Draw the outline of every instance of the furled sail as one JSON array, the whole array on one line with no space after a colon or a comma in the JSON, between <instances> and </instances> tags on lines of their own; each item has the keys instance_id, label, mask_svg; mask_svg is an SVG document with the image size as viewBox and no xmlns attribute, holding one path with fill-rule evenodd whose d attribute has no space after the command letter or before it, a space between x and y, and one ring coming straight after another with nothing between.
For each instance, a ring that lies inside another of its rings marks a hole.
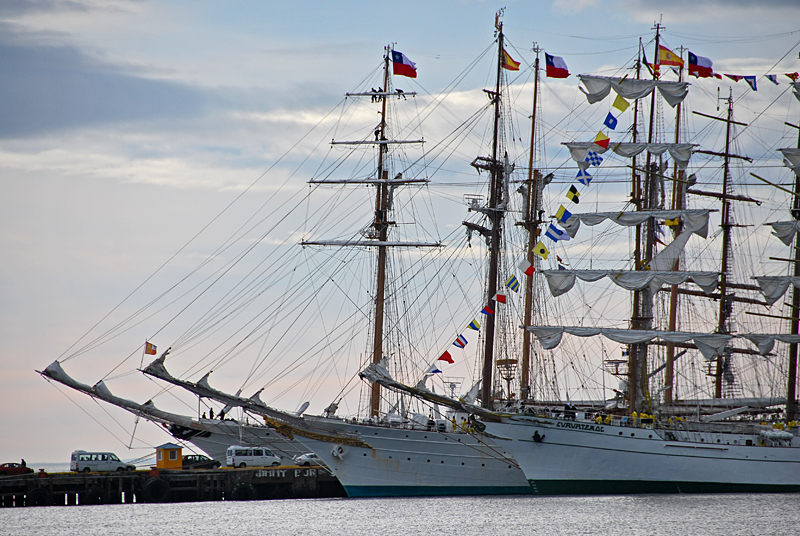
<instances>
[{"instance_id":1,"label":"furled sail","mask_svg":"<svg viewBox=\"0 0 800 536\"><path fill-rule=\"evenodd\" d=\"M765 355L772 351L775 341L778 341L789 344L796 344L800 343L800 335L794 334L738 334L739 337L747 339L757 346L759 351L763 355Z\"/></svg>"},{"instance_id":2,"label":"furled sail","mask_svg":"<svg viewBox=\"0 0 800 536\"><path fill-rule=\"evenodd\" d=\"M796 98L800 101L800 81L793 81L791 83L794 89L794 94Z\"/></svg>"},{"instance_id":3,"label":"furled sail","mask_svg":"<svg viewBox=\"0 0 800 536\"><path fill-rule=\"evenodd\" d=\"M591 226L598 225L607 219L621 226L635 226L644 223L647 219L652 217L666 220L683 219L684 223L684 232L694 233L706 239L708 230L709 209L690 209L685 210L650 210L623 212L605 212L573 214L561 225L572 238L576 235L582 223Z\"/></svg>"},{"instance_id":4,"label":"furled sail","mask_svg":"<svg viewBox=\"0 0 800 536\"><path fill-rule=\"evenodd\" d=\"M773 229L773 235L779 238L785 245L790 246L797 232L800 231L800 220L794 220L796 221L776 222L768 223Z\"/></svg>"},{"instance_id":5,"label":"furled sail","mask_svg":"<svg viewBox=\"0 0 800 536\"><path fill-rule=\"evenodd\" d=\"M223 392L213 388L208 383L208 373L196 383L190 382L176 378L169 373L164 364L167 352L159 357L142 370L145 374L158 378L174 385L182 387L199 396L212 399L233 407L240 407L255 412L255 413L295 424L300 424L304 420L291 414L273 409L266 405L259 397L260 391L249 398L245 398Z\"/></svg>"},{"instance_id":6,"label":"furled sail","mask_svg":"<svg viewBox=\"0 0 800 536\"><path fill-rule=\"evenodd\" d=\"M487 420L497 420L497 414L473 404L477 391L474 387L466 396L456 400L433 392L425 387L424 379L415 387L408 386L393 379L386 367L387 360L385 357L375 363L371 363L359 373L360 377L372 383L377 383L396 392L407 393L430 402L446 406L462 412L476 414Z\"/></svg>"},{"instance_id":7,"label":"furled sail","mask_svg":"<svg viewBox=\"0 0 800 536\"><path fill-rule=\"evenodd\" d=\"M118 407L125 409L136 415L143 416L153 421L165 424L175 424L188 428L199 428L201 424L188 417L159 410L151 400L141 404L113 395L102 380L92 387L75 380L66 373L58 361L53 361L41 374L46 377L58 382L71 388L107 402Z\"/></svg>"},{"instance_id":8,"label":"furled sail","mask_svg":"<svg viewBox=\"0 0 800 536\"><path fill-rule=\"evenodd\" d=\"M609 149L624 158L632 158L646 150L652 155L659 156L667 151L676 163L679 170L685 170L688 166L692 151L696 144L680 143L631 143L627 142L613 143L607 149L593 142L563 142L562 144L569 148L571 156L581 169L586 170L591 164L585 159L590 150L602 155Z\"/></svg>"},{"instance_id":9,"label":"furled sail","mask_svg":"<svg viewBox=\"0 0 800 536\"><path fill-rule=\"evenodd\" d=\"M582 74L578 76L586 89L578 87L587 97L591 105L606 98L612 89L623 98L630 99L638 99L650 95L656 88L670 106L674 107L685 99L688 93L688 83L658 80L641 80L625 78L597 76Z\"/></svg>"},{"instance_id":10,"label":"furled sail","mask_svg":"<svg viewBox=\"0 0 800 536\"><path fill-rule=\"evenodd\" d=\"M800 148L783 148L778 150L784 155L784 165L789 168L793 170L795 173L800 175Z\"/></svg>"},{"instance_id":11,"label":"furled sail","mask_svg":"<svg viewBox=\"0 0 800 536\"><path fill-rule=\"evenodd\" d=\"M786 292L791 284L800 289L800 277L790 276L758 276L754 278L757 282L768 304L772 305Z\"/></svg>"},{"instance_id":12,"label":"furled sail","mask_svg":"<svg viewBox=\"0 0 800 536\"><path fill-rule=\"evenodd\" d=\"M567 333L578 337L590 337L598 335L602 335L613 341L624 344L630 344L645 343L657 338L674 343L684 343L692 340L706 360L710 361L722 354L727 343L733 336L725 334L704 334L685 332L650 330L614 329L584 327L548 326L528 326L527 329L535 335L544 349L554 349L560 344L563 334Z\"/></svg>"},{"instance_id":13,"label":"furled sail","mask_svg":"<svg viewBox=\"0 0 800 536\"><path fill-rule=\"evenodd\" d=\"M627 290L640 290L654 283L658 285L678 285L690 280L699 285L706 294L710 294L717 287L719 274L715 272L686 272L664 271L586 270L545 270L538 272L545 276L552 295L559 296L568 292L572 289L577 279L589 282L594 282L606 277L617 285Z\"/></svg>"}]
</instances>

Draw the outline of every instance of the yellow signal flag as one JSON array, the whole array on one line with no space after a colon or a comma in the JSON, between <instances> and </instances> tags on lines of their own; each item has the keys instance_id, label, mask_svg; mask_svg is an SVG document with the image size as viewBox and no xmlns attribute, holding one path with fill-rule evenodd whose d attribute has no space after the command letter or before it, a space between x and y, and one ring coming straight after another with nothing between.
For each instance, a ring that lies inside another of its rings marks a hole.
<instances>
[{"instance_id":1,"label":"yellow signal flag","mask_svg":"<svg viewBox=\"0 0 800 536\"><path fill-rule=\"evenodd\" d=\"M550 252L540 240L533 249L533 253L541 257L546 260Z\"/></svg>"},{"instance_id":2,"label":"yellow signal flag","mask_svg":"<svg viewBox=\"0 0 800 536\"><path fill-rule=\"evenodd\" d=\"M675 226L679 225L679 218L674 218L676 219L669 220L665 220L664 223L667 226Z\"/></svg>"},{"instance_id":3,"label":"yellow signal flag","mask_svg":"<svg viewBox=\"0 0 800 536\"><path fill-rule=\"evenodd\" d=\"M612 105L615 108L621 112L625 112L630 105L621 95L617 95Z\"/></svg>"}]
</instances>

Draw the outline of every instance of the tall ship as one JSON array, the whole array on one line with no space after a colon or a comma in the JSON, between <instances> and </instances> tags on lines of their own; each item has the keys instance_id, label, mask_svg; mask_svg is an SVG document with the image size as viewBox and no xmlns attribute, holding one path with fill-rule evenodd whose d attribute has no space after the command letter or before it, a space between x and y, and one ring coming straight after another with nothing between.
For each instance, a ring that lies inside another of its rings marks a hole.
<instances>
[{"instance_id":1,"label":"tall ship","mask_svg":"<svg viewBox=\"0 0 800 536\"><path fill-rule=\"evenodd\" d=\"M524 329L535 337L536 353L547 361L557 354L574 358L576 370L588 363L580 357L594 355L594 363L620 380L600 411L566 398L558 406L532 402L484 421L495 442L515 456L536 494L566 494L780 492L800 492L800 438L798 434L797 369L800 244L797 237L799 196L798 148L779 148L776 154L793 172L787 185L742 172L767 199L778 200L777 207L740 190L747 181L736 175L737 165L753 159L736 153L734 140L748 125L735 119L733 92L717 98L722 110L717 115L694 110L722 128L721 147L704 148L681 139L682 106L689 89L682 68L676 70L677 80L667 80L667 65L683 66L672 58L659 68L657 59L651 77L642 77L642 61L621 76L580 76L588 103L613 102L603 128L593 141L565 141L578 170L575 185L588 186L586 178L594 174L591 186L614 192L614 166L627 171L628 183L622 205L597 200L591 212L571 203L566 215L557 198L549 211L562 239L555 243L564 259L551 269L539 262L533 278L546 282L550 297L565 314L549 314L525 323ZM675 110L675 137L669 140L657 116L663 108ZM613 140L616 121L630 105L633 116L630 129ZM654 57L670 58L660 40L660 25L656 25ZM761 273L760 268L778 264L780 273ZM575 374L572 381L591 382L591 374ZM692 169L692 162L705 156L710 163ZM618 244L630 244L630 254L619 254ZM778 239L793 250L786 253ZM791 298L783 296L793 286Z\"/></svg>"},{"instance_id":2,"label":"tall ship","mask_svg":"<svg viewBox=\"0 0 800 536\"><path fill-rule=\"evenodd\" d=\"M230 444L268 445L286 457L309 449L318 455L352 497L436 495L800 491L800 448L795 387L800 301L799 177L788 186L769 182L766 201L739 191L743 173L735 164L751 160L736 153L737 127L732 96L720 99L722 114L693 113L721 126L722 135L684 136L689 88L682 69L669 81L657 25L655 41L656 63L649 67L643 55L617 76L579 75L586 102L569 111L569 121L582 125L572 137L559 124L542 129L538 49L533 68L530 144L521 148L520 86L508 80L521 66L511 58L498 13L493 44L482 55L492 59L492 87L483 91L483 106L461 115L467 95L450 86L434 97L395 87L396 76L415 76L414 64L390 44L374 72L347 94L336 111L318 117L317 138L301 140L310 153L325 146L326 158L299 157L297 170L282 174L287 185L294 175L308 176L307 190L264 189L286 212L248 216L222 246L204 251L203 261L180 283L92 339L84 341L42 371L43 376L164 426L175 437L219 458ZM113 394L106 384L132 382L130 355L91 387L69 377L62 364L103 351L164 311L167 321L153 326L137 369L157 387L144 405ZM587 134L587 119L606 106L605 132ZM796 175L800 168L800 149L782 147L779 153ZM548 166L545 152L556 150L563 163ZM169 350L155 353L155 339L172 341ZM626 134L616 127L631 116ZM453 184L437 185L437 174ZM780 304L791 287L791 303ZM548 54L547 67L559 68Z\"/></svg>"},{"instance_id":3,"label":"tall ship","mask_svg":"<svg viewBox=\"0 0 800 536\"><path fill-rule=\"evenodd\" d=\"M800 203L800 127L786 121L792 132L771 145L778 150L758 160L761 166L779 168L781 162L792 171L789 180L762 177L751 157L737 153L737 141L749 125L735 118L733 92L716 98L721 114L695 110L690 114L710 120L703 136L681 137L690 85L684 78L683 61L662 43L658 23L654 41L656 62L648 65L641 42L634 67L615 76L579 75L587 104L581 112L604 126L587 138L562 141L572 165L547 185L544 195L533 197L532 238L545 233L547 241L529 240L521 270L526 270L527 300L521 327L526 335L518 375L511 374L506 396L489 397L491 404L471 408L493 440L519 463L535 494L800 492L800 444L796 384L800 266ZM379 367L369 367L363 376L390 389L414 392ZM791 83L782 95L800 97L797 73L788 73ZM667 133L665 111L674 110L673 133ZM631 117L627 133L621 127L626 110ZM712 76L710 60L704 59L705 76ZM700 140L720 143L709 149L701 147ZM606 103L600 115L590 110L599 103ZM745 77L726 74L734 82Z\"/></svg>"},{"instance_id":4,"label":"tall ship","mask_svg":"<svg viewBox=\"0 0 800 536\"><path fill-rule=\"evenodd\" d=\"M414 64L392 46L386 48L376 78L368 79L346 95L337 120L325 125L330 155L313 173L307 188L283 203L290 214L304 217L280 248L270 251L248 271L238 269L248 255L273 239L274 226L253 240L240 231L246 226L258 227L255 216L197 267L197 274L235 246L242 248L230 260L190 283L195 286L173 298L179 312L146 343L138 369L157 384L160 401L188 393L197 397L196 411L182 412L158 408L152 397L143 404L111 393L110 380L131 378L119 365L94 385L79 383L66 372L65 363L95 352L161 310L149 304L44 369L42 376L163 426L177 439L192 444L218 459L230 444L266 445L286 457L310 449L322 459L351 497L436 495L531 494L529 483L514 458L486 434L471 409L477 399L487 400L494 387L495 341L516 330L503 329L514 318L499 311L482 318L480 367L485 377L445 376L435 365L456 323L474 313L475 305L497 308L493 301L501 288L503 221L509 202L515 164L509 154L511 106L506 89L506 74L519 68L505 49L502 23L497 16L494 43L481 54L492 62L494 86L483 93L478 109L463 119L448 107L449 86L442 95L420 99L417 92L395 87L394 76L416 77ZM483 126L486 117L489 135L465 143L486 152L466 162L488 187L486 195L477 192L457 201L461 217L465 201L471 217L445 237L437 236L442 224L430 198L431 178L466 149L459 146ZM279 385L287 391L336 383L339 392L320 415L307 415L308 402L286 412L262 401ZM358 382L357 375L366 363L416 386L409 391L383 389L378 383ZM252 364L229 375L245 379L233 390L210 386L231 363L250 358ZM341 222L354 215L363 217L366 204L355 196L367 190L370 194L371 221L341 231ZM212 306L194 321L182 318L201 301ZM468 264L462 261L474 232L482 238ZM156 353L155 340L167 338L164 330L173 333L170 349ZM238 272L245 277L227 288L217 288L224 276ZM222 332L254 310L232 337ZM357 408L346 415L347 394L355 391ZM431 139L421 135L425 120L434 124ZM476 289L458 289L458 277ZM289 216L281 215L268 225L279 226ZM311 193L326 200L317 207ZM454 321L438 313L445 306ZM261 382L255 394L241 394ZM409 126L402 126L397 119L410 117ZM444 119L430 120L442 108ZM302 315L308 313L316 316L312 324ZM443 125L456 131L440 134ZM204 354L194 347L212 347Z\"/></svg>"}]
</instances>

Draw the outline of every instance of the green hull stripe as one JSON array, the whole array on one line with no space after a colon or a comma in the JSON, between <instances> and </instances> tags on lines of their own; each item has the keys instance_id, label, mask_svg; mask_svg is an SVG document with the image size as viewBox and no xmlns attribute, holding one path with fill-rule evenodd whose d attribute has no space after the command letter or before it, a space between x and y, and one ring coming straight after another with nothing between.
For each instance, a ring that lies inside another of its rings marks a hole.
<instances>
[{"instance_id":1,"label":"green hull stripe","mask_svg":"<svg viewBox=\"0 0 800 536\"><path fill-rule=\"evenodd\" d=\"M468 487L452 486L346 486L345 491L350 498L383 497L443 496L499 495L514 495L531 494L533 490L527 486L472 486Z\"/></svg>"},{"instance_id":2,"label":"green hull stripe","mask_svg":"<svg viewBox=\"0 0 800 536\"><path fill-rule=\"evenodd\" d=\"M756 484L726 483L699 482L606 480L529 480L533 493L539 495L555 495L640 494L679 493L779 493L800 492L800 485Z\"/></svg>"}]
</instances>

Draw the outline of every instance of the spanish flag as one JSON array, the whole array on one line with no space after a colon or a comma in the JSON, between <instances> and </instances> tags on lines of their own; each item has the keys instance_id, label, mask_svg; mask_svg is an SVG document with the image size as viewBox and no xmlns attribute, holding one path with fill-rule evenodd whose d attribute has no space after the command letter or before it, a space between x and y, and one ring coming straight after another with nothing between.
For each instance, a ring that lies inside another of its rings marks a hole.
<instances>
[{"instance_id":1,"label":"spanish flag","mask_svg":"<svg viewBox=\"0 0 800 536\"><path fill-rule=\"evenodd\" d=\"M684 63L682 59L677 55L667 48L659 44L659 63L662 65L667 65L683 67Z\"/></svg>"},{"instance_id":2,"label":"spanish flag","mask_svg":"<svg viewBox=\"0 0 800 536\"><path fill-rule=\"evenodd\" d=\"M145 354L150 355L156 355L157 353L157 346L149 342L146 342L145 349Z\"/></svg>"},{"instance_id":3,"label":"spanish flag","mask_svg":"<svg viewBox=\"0 0 800 536\"><path fill-rule=\"evenodd\" d=\"M507 50L503 49L502 54L502 67L507 70L514 71L519 71L520 62L516 62L506 51Z\"/></svg>"}]
</instances>

